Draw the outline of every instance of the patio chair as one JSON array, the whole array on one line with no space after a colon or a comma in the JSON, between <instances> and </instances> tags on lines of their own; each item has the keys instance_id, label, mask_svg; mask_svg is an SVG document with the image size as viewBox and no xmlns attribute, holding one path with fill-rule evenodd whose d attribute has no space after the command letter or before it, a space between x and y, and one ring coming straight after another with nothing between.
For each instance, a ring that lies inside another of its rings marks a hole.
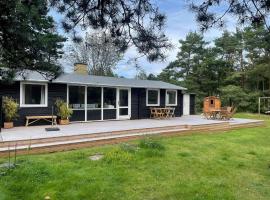
<instances>
[{"instance_id":1,"label":"patio chair","mask_svg":"<svg viewBox=\"0 0 270 200\"><path fill-rule=\"evenodd\" d=\"M156 109L156 118L161 119L163 119L165 116L165 111L164 113L162 109Z\"/></svg>"},{"instance_id":2,"label":"patio chair","mask_svg":"<svg viewBox=\"0 0 270 200\"><path fill-rule=\"evenodd\" d=\"M213 113L211 112L203 112L204 117L209 120L209 119L213 119Z\"/></svg>"},{"instance_id":3,"label":"patio chair","mask_svg":"<svg viewBox=\"0 0 270 200\"><path fill-rule=\"evenodd\" d=\"M237 108L236 107L229 109L232 111L228 111L228 109L220 112L220 118L224 120L230 120L236 112L237 110Z\"/></svg>"},{"instance_id":4,"label":"patio chair","mask_svg":"<svg viewBox=\"0 0 270 200\"><path fill-rule=\"evenodd\" d=\"M150 118L156 118L157 117L157 113L156 108L151 107L150 110Z\"/></svg>"},{"instance_id":5,"label":"patio chair","mask_svg":"<svg viewBox=\"0 0 270 200\"><path fill-rule=\"evenodd\" d=\"M175 117L175 108L173 108L175 107L171 108L167 111L169 111L168 114L170 118Z\"/></svg>"}]
</instances>

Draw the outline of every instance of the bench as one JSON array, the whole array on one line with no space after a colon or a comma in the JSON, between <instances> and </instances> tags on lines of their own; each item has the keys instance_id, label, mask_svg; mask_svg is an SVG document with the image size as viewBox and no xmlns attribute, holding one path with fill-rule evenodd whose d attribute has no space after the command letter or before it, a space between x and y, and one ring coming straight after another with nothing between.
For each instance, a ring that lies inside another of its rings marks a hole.
<instances>
[{"instance_id":1,"label":"bench","mask_svg":"<svg viewBox=\"0 0 270 200\"><path fill-rule=\"evenodd\" d=\"M57 116L53 115L51 116L26 116L26 122L25 126L29 126L29 125L34 123L40 120L44 120L48 122L52 123L52 125L56 125L58 123L56 122ZM34 120L32 121L30 123L30 120Z\"/></svg>"}]
</instances>

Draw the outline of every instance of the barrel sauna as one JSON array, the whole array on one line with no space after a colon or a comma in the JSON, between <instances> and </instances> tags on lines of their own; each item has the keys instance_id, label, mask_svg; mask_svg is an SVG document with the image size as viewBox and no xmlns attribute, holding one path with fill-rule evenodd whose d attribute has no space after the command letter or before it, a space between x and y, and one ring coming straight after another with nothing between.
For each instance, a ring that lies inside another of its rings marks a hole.
<instances>
[{"instance_id":1,"label":"barrel sauna","mask_svg":"<svg viewBox=\"0 0 270 200\"><path fill-rule=\"evenodd\" d=\"M210 112L212 110L220 110L221 108L221 101L219 97L213 96L208 96L210 97L206 97L204 98L203 111L206 112Z\"/></svg>"}]
</instances>

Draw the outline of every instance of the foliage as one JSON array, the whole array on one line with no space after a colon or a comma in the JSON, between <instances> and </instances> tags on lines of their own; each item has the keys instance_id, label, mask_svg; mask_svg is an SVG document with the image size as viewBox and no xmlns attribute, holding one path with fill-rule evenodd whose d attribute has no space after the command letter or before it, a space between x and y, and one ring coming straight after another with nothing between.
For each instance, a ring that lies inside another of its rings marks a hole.
<instances>
[{"instance_id":1,"label":"foliage","mask_svg":"<svg viewBox=\"0 0 270 200\"><path fill-rule=\"evenodd\" d=\"M139 146L140 148L149 149L164 150L165 148L163 144L162 143L161 144L159 140L152 138L146 137L148 138L145 138L139 142Z\"/></svg>"},{"instance_id":2,"label":"foliage","mask_svg":"<svg viewBox=\"0 0 270 200\"><path fill-rule=\"evenodd\" d=\"M0 20L0 72L2 79L12 79L16 72L23 73L27 70L34 70L39 72L47 78L50 79L58 75L62 70L57 61L61 56L62 52L61 49L65 40L64 38L56 33L53 18L47 15L48 11L47 0L26 1L16 0L8 0L4 1L0 1L0 11L1 15Z\"/></svg>"},{"instance_id":3,"label":"foliage","mask_svg":"<svg viewBox=\"0 0 270 200\"><path fill-rule=\"evenodd\" d=\"M85 29L89 28L99 31L108 31L112 37L114 43L122 52L126 51L129 46L134 45L140 53L147 56L150 61L159 60L164 60L165 56L165 50L171 47L166 36L165 35L163 30L166 18L164 14L161 13L154 3L149 0L116 0L112 2L105 0L93 0L89 1L73 0L50 0L51 6L57 9L64 17L62 24L63 28L68 32L73 32L75 42L80 40L75 29L79 27L78 26L85 30Z\"/></svg>"},{"instance_id":4,"label":"foliage","mask_svg":"<svg viewBox=\"0 0 270 200\"><path fill-rule=\"evenodd\" d=\"M58 99L55 101L56 111L58 116L63 120L65 120L69 118L73 113L72 109L68 108L68 106L66 102L65 103L62 99Z\"/></svg>"},{"instance_id":5,"label":"foliage","mask_svg":"<svg viewBox=\"0 0 270 200\"><path fill-rule=\"evenodd\" d=\"M134 153L138 151L138 147L135 145L133 145L128 143L124 143L120 145L120 149L123 151L129 152L130 153Z\"/></svg>"},{"instance_id":6,"label":"foliage","mask_svg":"<svg viewBox=\"0 0 270 200\"><path fill-rule=\"evenodd\" d=\"M3 98L2 107L4 115L6 122L10 122L17 118L18 116L18 110L19 106L17 102L11 97L4 96Z\"/></svg>"},{"instance_id":7,"label":"foliage","mask_svg":"<svg viewBox=\"0 0 270 200\"><path fill-rule=\"evenodd\" d=\"M73 63L87 63L88 67L89 74L93 75L104 76L112 76L114 75L113 71L120 60L122 59L123 55L119 47L114 44L111 36L107 33L102 33L94 32L90 34L88 32L84 39L80 42L73 42L69 48L67 58Z\"/></svg>"},{"instance_id":8,"label":"foliage","mask_svg":"<svg viewBox=\"0 0 270 200\"><path fill-rule=\"evenodd\" d=\"M238 109L238 111L242 111L244 112L248 110L248 111L255 112L257 111L257 107L253 105L255 104L255 105L259 104L257 102L260 95L260 93L255 93L257 92L251 93L246 93L240 86L228 85L222 88L221 87L221 92L222 96L221 96L224 105L236 106Z\"/></svg>"},{"instance_id":9,"label":"foliage","mask_svg":"<svg viewBox=\"0 0 270 200\"><path fill-rule=\"evenodd\" d=\"M196 110L201 112L203 97L211 95L219 95L222 99L223 106L234 104L238 106L240 111L245 111L256 112L258 107L258 96L270 96L270 70L269 66L270 56L270 37L268 32L263 26L257 27L252 26L242 29L238 29L234 32L224 31L221 37L215 39L211 45L204 40L203 36L195 32L188 34L185 39L179 41L180 45L179 51L176 60L169 64L156 78L186 87L191 92L196 93Z\"/></svg>"},{"instance_id":10,"label":"foliage","mask_svg":"<svg viewBox=\"0 0 270 200\"><path fill-rule=\"evenodd\" d=\"M225 23L226 19L226 15L232 15L237 21L239 25L249 24L250 25L259 25L264 24L270 32L270 25L268 20L270 13L270 6L269 1L265 0L209 0L197 1L193 0L190 6L192 10L196 13L196 18L199 23L202 30L206 30L214 26L223 27Z\"/></svg>"},{"instance_id":11,"label":"foliage","mask_svg":"<svg viewBox=\"0 0 270 200\"><path fill-rule=\"evenodd\" d=\"M131 154L127 151L124 151L120 149L122 148L118 148L114 149L106 153L104 157L105 162L111 163L120 162L128 163L129 162L133 159L132 158Z\"/></svg>"}]
</instances>

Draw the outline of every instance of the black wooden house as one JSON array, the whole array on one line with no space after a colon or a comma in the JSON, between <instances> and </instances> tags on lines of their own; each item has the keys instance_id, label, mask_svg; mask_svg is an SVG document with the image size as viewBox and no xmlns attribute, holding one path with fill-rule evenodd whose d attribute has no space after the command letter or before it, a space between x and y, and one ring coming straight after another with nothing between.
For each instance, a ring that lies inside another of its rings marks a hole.
<instances>
[{"instance_id":1,"label":"black wooden house","mask_svg":"<svg viewBox=\"0 0 270 200\"><path fill-rule=\"evenodd\" d=\"M12 84L6 84L0 83L0 96L10 96L17 100L20 106L19 111L19 118L14 121L15 126L23 126L25 123L25 117L33 115L48 115L52 114L52 108L57 98L61 98L68 103L69 107L74 111L70 121L114 120L129 119L142 119L150 117L150 107L175 107L175 116L194 114L195 110L195 94L185 94L186 88L160 81L142 80L98 76L86 75L82 69L83 65L77 65L73 73L68 74L64 74L53 80L48 80L40 74L36 72L27 72L23 75L18 75Z\"/></svg>"}]
</instances>

